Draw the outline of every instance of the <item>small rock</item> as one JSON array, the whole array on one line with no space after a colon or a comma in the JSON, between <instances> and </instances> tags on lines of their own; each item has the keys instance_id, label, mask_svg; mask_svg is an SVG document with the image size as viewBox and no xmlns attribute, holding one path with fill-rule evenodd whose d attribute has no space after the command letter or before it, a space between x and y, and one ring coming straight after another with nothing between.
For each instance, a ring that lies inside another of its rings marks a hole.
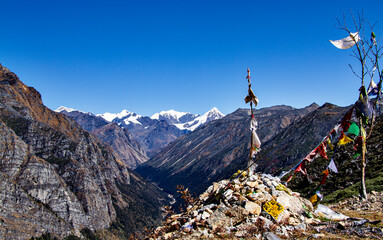
<instances>
[{"instance_id":1,"label":"small rock","mask_svg":"<svg viewBox=\"0 0 383 240\"><path fill-rule=\"evenodd\" d=\"M325 237L325 235L323 234L315 234L311 235L312 238L317 239L321 239Z\"/></svg>"},{"instance_id":2,"label":"small rock","mask_svg":"<svg viewBox=\"0 0 383 240\"><path fill-rule=\"evenodd\" d=\"M228 189L224 194L225 198L228 200L230 200L233 196L234 191L230 189Z\"/></svg>"},{"instance_id":3,"label":"small rock","mask_svg":"<svg viewBox=\"0 0 383 240\"><path fill-rule=\"evenodd\" d=\"M302 232L306 230L306 225L303 223L301 223L296 226L294 228L299 231L303 231Z\"/></svg>"},{"instance_id":4,"label":"small rock","mask_svg":"<svg viewBox=\"0 0 383 240\"><path fill-rule=\"evenodd\" d=\"M165 240L170 239L173 237L173 233L171 232L167 233L164 235L164 238Z\"/></svg>"},{"instance_id":5,"label":"small rock","mask_svg":"<svg viewBox=\"0 0 383 240\"><path fill-rule=\"evenodd\" d=\"M249 201L247 201L245 205L245 209L249 211L251 214L255 215L259 215L261 212L262 211L260 206L256 203Z\"/></svg>"},{"instance_id":6,"label":"small rock","mask_svg":"<svg viewBox=\"0 0 383 240\"><path fill-rule=\"evenodd\" d=\"M210 204L208 205L207 205L201 208L201 211L205 211L207 209L213 209L217 207L217 204Z\"/></svg>"},{"instance_id":7,"label":"small rock","mask_svg":"<svg viewBox=\"0 0 383 240\"><path fill-rule=\"evenodd\" d=\"M292 217L290 217L289 220L289 225L296 226L299 224L300 224L301 221L299 219Z\"/></svg>"},{"instance_id":8,"label":"small rock","mask_svg":"<svg viewBox=\"0 0 383 240\"><path fill-rule=\"evenodd\" d=\"M253 181L250 181L246 182L246 185L252 188L253 188L258 185L258 182Z\"/></svg>"},{"instance_id":9,"label":"small rock","mask_svg":"<svg viewBox=\"0 0 383 240\"><path fill-rule=\"evenodd\" d=\"M262 237L266 240L280 240L280 238L273 233L271 232L268 232L264 233Z\"/></svg>"},{"instance_id":10,"label":"small rock","mask_svg":"<svg viewBox=\"0 0 383 240\"><path fill-rule=\"evenodd\" d=\"M204 211L201 216L201 219L205 219L204 220L210 217L210 214L206 211Z\"/></svg>"}]
</instances>

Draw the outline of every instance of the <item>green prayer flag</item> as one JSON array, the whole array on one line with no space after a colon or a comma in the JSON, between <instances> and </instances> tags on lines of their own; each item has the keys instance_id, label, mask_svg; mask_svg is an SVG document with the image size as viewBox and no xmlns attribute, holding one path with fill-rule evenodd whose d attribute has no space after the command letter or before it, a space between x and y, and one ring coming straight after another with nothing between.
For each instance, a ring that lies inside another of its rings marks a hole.
<instances>
[{"instance_id":1,"label":"green prayer flag","mask_svg":"<svg viewBox=\"0 0 383 240\"><path fill-rule=\"evenodd\" d=\"M351 133L357 136L359 135L360 131L359 127L356 123L352 122L348 130L346 131L349 133Z\"/></svg>"}]
</instances>

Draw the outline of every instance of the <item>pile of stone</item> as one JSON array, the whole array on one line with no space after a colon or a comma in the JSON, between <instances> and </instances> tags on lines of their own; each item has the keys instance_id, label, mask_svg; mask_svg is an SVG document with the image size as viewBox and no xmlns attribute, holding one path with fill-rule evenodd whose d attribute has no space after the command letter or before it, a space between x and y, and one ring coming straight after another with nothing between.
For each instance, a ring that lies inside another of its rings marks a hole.
<instances>
[{"instance_id":1,"label":"pile of stone","mask_svg":"<svg viewBox=\"0 0 383 240\"><path fill-rule=\"evenodd\" d=\"M367 200L362 200L358 198L360 197L355 196L352 198L344 200L336 204L329 206L332 208L337 209L341 209L344 211L356 211L361 212L359 211L370 212L382 212L383 206L383 192L370 191L372 192L368 194L368 196Z\"/></svg>"},{"instance_id":2,"label":"pile of stone","mask_svg":"<svg viewBox=\"0 0 383 240\"><path fill-rule=\"evenodd\" d=\"M311 225L316 225L320 224L320 220L313 218L314 209L310 201L299 196L299 193L294 192L282 185L279 179L265 174L256 174L248 177L241 176L231 180L223 180L212 185L192 203L182 213L169 215L164 225L157 228L149 238L154 239L190 239L213 238L232 238L275 239L286 238L290 237L298 232L304 232Z\"/></svg>"}]
</instances>

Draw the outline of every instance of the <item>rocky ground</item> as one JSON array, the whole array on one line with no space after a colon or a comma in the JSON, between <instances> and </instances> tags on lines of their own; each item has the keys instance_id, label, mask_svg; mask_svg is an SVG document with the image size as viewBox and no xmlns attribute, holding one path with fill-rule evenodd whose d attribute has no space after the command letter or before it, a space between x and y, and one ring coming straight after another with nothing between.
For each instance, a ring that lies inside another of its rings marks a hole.
<instances>
[{"instance_id":1,"label":"rocky ground","mask_svg":"<svg viewBox=\"0 0 383 240\"><path fill-rule=\"evenodd\" d=\"M355 197L329 207L348 216L341 215L334 212L325 212L332 210L324 206L314 207L309 200L303 198L281 184L279 179L265 174L256 174L249 177L240 176L230 180L223 180L210 186L206 191L194 200L187 189L179 188L179 191L188 204L185 210L179 214L174 214L170 208L165 208L167 216L165 224L151 232L147 239L270 239L274 240L285 239L383 239L382 225L380 221L382 217L383 193L372 192L369 196L369 200L364 202Z\"/></svg>"}]
</instances>

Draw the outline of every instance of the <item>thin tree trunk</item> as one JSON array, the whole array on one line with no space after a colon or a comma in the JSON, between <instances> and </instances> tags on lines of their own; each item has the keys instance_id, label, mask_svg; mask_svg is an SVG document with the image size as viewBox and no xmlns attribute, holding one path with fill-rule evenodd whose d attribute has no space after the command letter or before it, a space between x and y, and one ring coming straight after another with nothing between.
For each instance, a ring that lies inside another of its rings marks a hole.
<instances>
[{"instance_id":1,"label":"thin tree trunk","mask_svg":"<svg viewBox=\"0 0 383 240\"><path fill-rule=\"evenodd\" d=\"M361 183L360 196L363 200L367 200L367 195L365 183L365 169L366 165L365 161L366 145L366 137L364 133L362 133L363 138L362 147L362 154L361 171ZM363 123L361 118L360 121L361 127Z\"/></svg>"}]
</instances>

